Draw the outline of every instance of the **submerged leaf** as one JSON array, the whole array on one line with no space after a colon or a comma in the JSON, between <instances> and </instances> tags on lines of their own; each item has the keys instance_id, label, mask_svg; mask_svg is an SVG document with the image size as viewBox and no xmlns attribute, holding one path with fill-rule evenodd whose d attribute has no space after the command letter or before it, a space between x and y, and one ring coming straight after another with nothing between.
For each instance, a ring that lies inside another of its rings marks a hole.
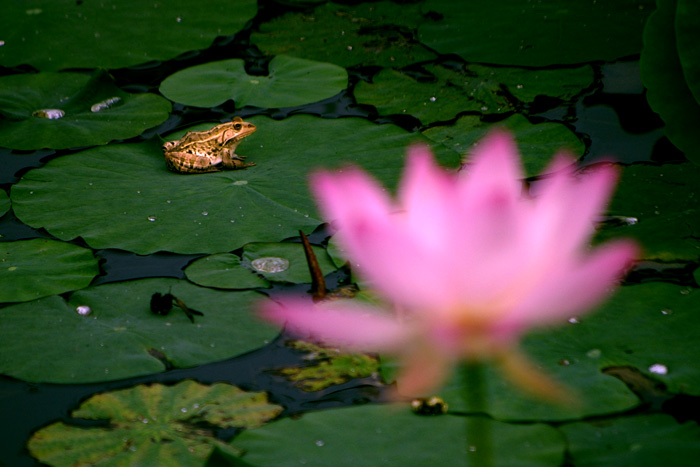
<instances>
[{"instance_id":1,"label":"submerged leaf","mask_svg":"<svg viewBox=\"0 0 700 467\"><path fill-rule=\"evenodd\" d=\"M29 452L40 461L56 466L91 465L108 462L120 465L202 465L215 446L230 451L223 442L216 438L216 430L230 427L251 428L259 426L278 415L284 408L268 402L264 392L246 392L229 384L217 383L210 386L187 380L172 386L165 386L160 384L146 385L96 395L81 404L80 408L71 412L74 418L92 420L106 420L110 426L82 428L58 422L41 429L34 434L28 444Z\"/></svg>"}]
</instances>

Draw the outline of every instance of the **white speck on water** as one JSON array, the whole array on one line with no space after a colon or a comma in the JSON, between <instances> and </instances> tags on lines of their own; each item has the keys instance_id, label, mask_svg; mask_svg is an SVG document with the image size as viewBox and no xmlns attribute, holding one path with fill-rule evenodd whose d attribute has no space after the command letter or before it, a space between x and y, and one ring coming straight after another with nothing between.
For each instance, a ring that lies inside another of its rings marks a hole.
<instances>
[{"instance_id":1,"label":"white speck on water","mask_svg":"<svg viewBox=\"0 0 700 467\"><path fill-rule=\"evenodd\" d=\"M92 312L91 308L90 307L85 305L80 305L82 306L77 306L76 309L77 314L81 315L82 316L89 316Z\"/></svg>"},{"instance_id":2,"label":"white speck on water","mask_svg":"<svg viewBox=\"0 0 700 467\"><path fill-rule=\"evenodd\" d=\"M255 79L253 79L249 80L249 83L252 84L256 85L260 83L260 81Z\"/></svg>"},{"instance_id":3,"label":"white speck on water","mask_svg":"<svg viewBox=\"0 0 700 467\"><path fill-rule=\"evenodd\" d=\"M603 352L599 349L590 349L586 354L589 358L593 358L596 359L601 357L602 353Z\"/></svg>"},{"instance_id":4,"label":"white speck on water","mask_svg":"<svg viewBox=\"0 0 700 467\"><path fill-rule=\"evenodd\" d=\"M515 88L519 89L523 89L523 85L521 84L519 84L515 86L517 87Z\"/></svg>"},{"instance_id":5,"label":"white speck on water","mask_svg":"<svg viewBox=\"0 0 700 467\"><path fill-rule=\"evenodd\" d=\"M168 204L171 204L171 200L166 200L167 205Z\"/></svg>"},{"instance_id":6,"label":"white speck on water","mask_svg":"<svg viewBox=\"0 0 700 467\"><path fill-rule=\"evenodd\" d=\"M31 116L36 117L50 119L59 119L65 116L65 112L60 109L40 109L33 112Z\"/></svg>"},{"instance_id":7,"label":"white speck on water","mask_svg":"<svg viewBox=\"0 0 700 467\"><path fill-rule=\"evenodd\" d=\"M168 322L166 322L165 325L168 326L172 326L172 323Z\"/></svg>"},{"instance_id":8,"label":"white speck on water","mask_svg":"<svg viewBox=\"0 0 700 467\"><path fill-rule=\"evenodd\" d=\"M184 407L179 410L183 413L187 413L187 408Z\"/></svg>"},{"instance_id":9,"label":"white speck on water","mask_svg":"<svg viewBox=\"0 0 700 467\"><path fill-rule=\"evenodd\" d=\"M208 216L209 212L208 214L208 211L202 211L201 215L202 214L204 216Z\"/></svg>"},{"instance_id":10,"label":"white speck on water","mask_svg":"<svg viewBox=\"0 0 700 467\"><path fill-rule=\"evenodd\" d=\"M487 106L483 106L479 109L482 111L487 111L488 109L488 107Z\"/></svg>"},{"instance_id":11,"label":"white speck on water","mask_svg":"<svg viewBox=\"0 0 700 467\"><path fill-rule=\"evenodd\" d=\"M149 222L150 220L151 222L156 221L157 218L154 216L150 216L147 218Z\"/></svg>"},{"instance_id":12,"label":"white speck on water","mask_svg":"<svg viewBox=\"0 0 700 467\"><path fill-rule=\"evenodd\" d=\"M354 50L353 49L353 47L351 46L347 46L347 50L350 51Z\"/></svg>"},{"instance_id":13,"label":"white speck on water","mask_svg":"<svg viewBox=\"0 0 700 467\"><path fill-rule=\"evenodd\" d=\"M246 185L248 184L248 181L244 180L234 181L233 185L239 185L237 186Z\"/></svg>"},{"instance_id":14,"label":"white speck on water","mask_svg":"<svg viewBox=\"0 0 700 467\"><path fill-rule=\"evenodd\" d=\"M105 368L105 374L108 374L109 373L109 369L107 368Z\"/></svg>"},{"instance_id":15,"label":"white speck on water","mask_svg":"<svg viewBox=\"0 0 700 467\"><path fill-rule=\"evenodd\" d=\"M661 312L663 315L670 315L674 312L672 310L668 309L665 309L661 310Z\"/></svg>"},{"instance_id":16,"label":"white speck on water","mask_svg":"<svg viewBox=\"0 0 700 467\"><path fill-rule=\"evenodd\" d=\"M431 96L429 100L432 102L435 102L436 101L436 97L433 96L432 98Z\"/></svg>"},{"instance_id":17,"label":"white speck on water","mask_svg":"<svg viewBox=\"0 0 700 467\"><path fill-rule=\"evenodd\" d=\"M146 424L150 422L149 421L148 418L144 418L143 420L142 418L142 423Z\"/></svg>"},{"instance_id":18,"label":"white speck on water","mask_svg":"<svg viewBox=\"0 0 700 467\"><path fill-rule=\"evenodd\" d=\"M468 447L468 451L471 452L475 452L477 450L476 446L471 446L471 445Z\"/></svg>"},{"instance_id":19,"label":"white speck on water","mask_svg":"<svg viewBox=\"0 0 700 467\"><path fill-rule=\"evenodd\" d=\"M580 322L576 317L572 317L567 320L567 321L572 324L579 324Z\"/></svg>"},{"instance_id":20,"label":"white speck on water","mask_svg":"<svg viewBox=\"0 0 700 467\"><path fill-rule=\"evenodd\" d=\"M4 40L0 40L0 46L4 46L5 45L5 41Z\"/></svg>"},{"instance_id":21,"label":"white speck on water","mask_svg":"<svg viewBox=\"0 0 700 467\"><path fill-rule=\"evenodd\" d=\"M176 20L177 23L181 23L182 22L182 18L181 17L177 17Z\"/></svg>"},{"instance_id":22,"label":"white speck on water","mask_svg":"<svg viewBox=\"0 0 700 467\"><path fill-rule=\"evenodd\" d=\"M662 375L666 375L668 373L668 369L665 365L657 363L652 365L648 368L649 372L656 374Z\"/></svg>"},{"instance_id":23,"label":"white speck on water","mask_svg":"<svg viewBox=\"0 0 700 467\"><path fill-rule=\"evenodd\" d=\"M231 223L235 223L235 220L233 219L230 220Z\"/></svg>"},{"instance_id":24,"label":"white speck on water","mask_svg":"<svg viewBox=\"0 0 700 467\"><path fill-rule=\"evenodd\" d=\"M316 440L315 442L316 446L321 447L323 447L325 445L324 441L320 440Z\"/></svg>"},{"instance_id":25,"label":"white speck on water","mask_svg":"<svg viewBox=\"0 0 700 467\"><path fill-rule=\"evenodd\" d=\"M263 258L258 258L252 261L251 264L253 268L261 272L274 273L285 271L289 268L289 261L283 258L275 257L261 257Z\"/></svg>"},{"instance_id":26,"label":"white speck on water","mask_svg":"<svg viewBox=\"0 0 700 467\"><path fill-rule=\"evenodd\" d=\"M122 99L119 97L112 97L99 102L91 106L91 112L95 113L104 110L114 107L114 105L119 103Z\"/></svg>"},{"instance_id":27,"label":"white speck on water","mask_svg":"<svg viewBox=\"0 0 700 467\"><path fill-rule=\"evenodd\" d=\"M215 343L211 343L210 346L212 348L216 347L215 346Z\"/></svg>"}]
</instances>

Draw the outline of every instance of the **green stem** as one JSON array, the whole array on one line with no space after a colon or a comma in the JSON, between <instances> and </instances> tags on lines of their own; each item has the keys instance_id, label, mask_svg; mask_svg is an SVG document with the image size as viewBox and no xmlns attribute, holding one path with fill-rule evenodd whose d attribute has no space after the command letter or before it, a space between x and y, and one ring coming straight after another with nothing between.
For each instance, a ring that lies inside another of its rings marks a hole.
<instances>
[{"instance_id":1,"label":"green stem","mask_svg":"<svg viewBox=\"0 0 700 467\"><path fill-rule=\"evenodd\" d=\"M466 364L463 370L464 384L464 397L469 411L477 414L467 417L466 426L468 465L475 465L479 467L490 467L494 466L491 423L487 415L487 389L485 377L485 365L480 362L471 362Z\"/></svg>"}]
</instances>

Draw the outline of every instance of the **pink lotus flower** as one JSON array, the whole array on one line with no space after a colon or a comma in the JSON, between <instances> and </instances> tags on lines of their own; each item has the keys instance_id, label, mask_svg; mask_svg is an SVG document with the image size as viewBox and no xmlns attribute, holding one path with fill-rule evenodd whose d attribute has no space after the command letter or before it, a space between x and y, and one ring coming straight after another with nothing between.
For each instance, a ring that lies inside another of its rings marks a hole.
<instances>
[{"instance_id":1,"label":"pink lotus flower","mask_svg":"<svg viewBox=\"0 0 700 467\"><path fill-rule=\"evenodd\" d=\"M588 244L594 231L594 219L603 212L616 180L616 171L609 163L583 175L574 174L575 160L565 155L557 155L546 173L554 173L537 183L532 193L526 193L517 149L510 135L495 131L478 144L467 170L459 173L447 172L436 165L426 147L411 147L397 199L393 201L382 187L361 170L351 169L339 173L323 172L315 174L310 183L326 219L335 221L338 240L351 262L388 305L384 309L342 300L316 305L298 299L263 305L263 316L272 321L286 324L293 333L315 336L327 344L355 350L384 352L398 356L403 368L398 378L399 391L406 395L424 395L438 388L458 361L491 358L501 363L514 379L533 392L548 392L547 383L532 377L527 360L514 350L520 336L532 327L561 322L596 305L608 294L638 251L630 241L615 241L591 250Z\"/></svg>"}]
</instances>

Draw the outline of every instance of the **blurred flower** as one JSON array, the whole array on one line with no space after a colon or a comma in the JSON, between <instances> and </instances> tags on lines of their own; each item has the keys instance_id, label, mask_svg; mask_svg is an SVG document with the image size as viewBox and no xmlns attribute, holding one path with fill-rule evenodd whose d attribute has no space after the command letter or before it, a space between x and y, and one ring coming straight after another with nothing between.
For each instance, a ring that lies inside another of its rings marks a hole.
<instances>
[{"instance_id":1,"label":"blurred flower","mask_svg":"<svg viewBox=\"0 0 700 467\"><path fill-rule=\"evenodd\" d=\"M306 301L286 299L280 304L266 303L262 314L269 320L287 324L292 333L312 335L328 344L352 349L393 354L400 360L399 391L406 395L425 395L440 387L457 362L495 359L524 389L543 394L556 392L515 349L520 335L532 327L561 322L592 307L605 298L636 254L636 246L628 241L614 241L590 250L595 218L603 212L616 180L616 170L608 163L581 176L574 173L575 160L565 155L556 155L545 176L529 194L525 189L517 149L509 134L494 131L476 147L466 171L452 174L437 166L427 148L416 146L409 150L407 166L395 201L366 173L353 168L339 173L322 172L314 175L311 184L325 218L334 221L339 242L352 264L389 305L384 309L346 301L330 302L315 306Z\"/></svg>"}]
</instances>

